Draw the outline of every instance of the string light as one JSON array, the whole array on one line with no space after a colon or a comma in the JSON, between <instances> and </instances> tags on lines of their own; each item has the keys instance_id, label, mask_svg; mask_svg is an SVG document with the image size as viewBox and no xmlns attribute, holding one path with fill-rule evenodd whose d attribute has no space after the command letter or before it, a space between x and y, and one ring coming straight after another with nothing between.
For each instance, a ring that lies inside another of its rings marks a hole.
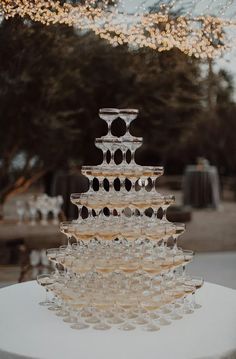
<instances>
[{"instance_id":1,"label":"string light","mask_svg":"<svg viewBox=\"0 0 236 359\"><path fill-rule=\"evenodd\" d=\"M33 21L37 21L47 25L59 23L75 27L82 30L91 30L114 46L126 44L132 47L148 47L161 52L177 48L189 56L194 56L200 58L212 58L220 54L228 48L229 44L226 29L231 26L236 26L236 22L232 20L223 18L223 16L230 7L232 0L220 1L220 10L221 18L210 14L192 15L197 4L197 0L192 0L192 12L188 11L183 15L178 15L178 7L183 6L183 0L175 0L165 3L159 4L158 9L150 11L145 5L145 1L135 7L135 11L126 10L125 0L116 1L102 0L86 0L82 2L66 2L50 0L0 0L0 10L6 19L17 15L23 18L27 17ZM210 4L218 2L216 0L212 0ZM210 9L209 3L205 9Z\"/></svg>"}]
</instances>

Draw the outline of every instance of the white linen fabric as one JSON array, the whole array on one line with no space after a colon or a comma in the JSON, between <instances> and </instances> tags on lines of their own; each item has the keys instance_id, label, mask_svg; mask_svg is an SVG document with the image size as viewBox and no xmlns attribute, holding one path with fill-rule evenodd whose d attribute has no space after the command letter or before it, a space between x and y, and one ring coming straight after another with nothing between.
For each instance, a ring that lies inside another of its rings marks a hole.
<instances>
[{"instance_id":1,"label":"white linen fabric","mask_svg":"<svg viewBox=\"0 0 236 359\"><path fill-rule=\"evenodd\" d=\"M208 283L204 284L197 297L198 302L202 304L202 308L178 321L173 321L171 325L162 328L157 332L145 332L140 328L130 332L124 332L114 328L108 331L97 331L91 328L80 331L74 330L53 313L38 305L38 302L44 298L44 289L38 286L36 282L29 282L11 286L0 290L0 359L21 359L25 358L44 359L168 359L236 359L236 290Z\"/></svg>"}]
</instances>

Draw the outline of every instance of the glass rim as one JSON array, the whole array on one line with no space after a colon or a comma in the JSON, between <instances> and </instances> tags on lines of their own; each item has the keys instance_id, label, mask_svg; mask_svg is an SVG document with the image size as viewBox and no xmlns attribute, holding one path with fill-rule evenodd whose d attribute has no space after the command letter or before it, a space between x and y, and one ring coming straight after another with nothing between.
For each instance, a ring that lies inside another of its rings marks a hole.
<instances>
[{"instance_id":1,"label":"glass rim","mask_svg":"<svg viewBox=\"0 0 236 359\"><path fill-rule=\"evenodd\" d=\"M138 114L139 113L139 109L129 108L122 108L124 109L119 109L119 112L122 113L124 112L129 113L134 113Z\"/></svg>"},{"instance_id":2,"label":"glass rim","mask_svg":"<svg viewBox=\"0 0 236 359\"><path fill-rule=\"evenodd\" d=\"M114 113L119 114L119 109L115 108L101 108L100 110L99 108L99 113L106 112L110 113Z\"/></svg>"}]
</instances>

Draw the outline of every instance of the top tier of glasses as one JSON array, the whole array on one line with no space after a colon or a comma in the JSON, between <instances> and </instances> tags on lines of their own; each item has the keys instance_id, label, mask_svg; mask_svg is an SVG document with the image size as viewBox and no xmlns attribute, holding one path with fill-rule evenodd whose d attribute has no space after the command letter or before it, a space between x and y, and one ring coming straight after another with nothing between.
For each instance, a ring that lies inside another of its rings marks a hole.
<instances>
[{"instance_id":1,"label":"top tier of glasses","mask_svg":"<svg viewBox=\"0 0 236 359\"><path fill-rule=\"evenodd\" d=\"M138 138L131 135L129 130L131 122L137 118L139 111L138 109L127 109L107 108L103 108L99 110L99 116L102 120L106 121L108 128L108 132L106 136L102 137L103 140L113 140L117 138L117 137L112 134L111 130L112 122L118 118L122 119L125 122L126 126L126 132L124 136L122 136L122 141L134 141L132 140L141 141L142 143L142 138Z\"/></svg>"},{"instance_id":2,"label":"top tier of glasses","mask_svg":"<svg viewBox=\"0 0 236 359\"><path fill-rule=\"evenodd\" d=\"M135 153L138 148L142 146L143 140L141 137L136 137L131 135L129 130L131 122L137 118L139 111L138 109L127 109L105 108L99 109L99 117L107 123L108 129L107 135L96 139L95 146L103 152L103 160L101 164L97 166L82 166L82 173L91 180L94 178L106 178L113 181L117 176L121 179L127 178L135 181L142 178L145 182L147 178L157 178L162 175L164 171L163 167L157 166L153 167L147 166L140 166L135 163ZM124 135L120 137L114 136L111 131L112 122L119 118L124 121L126 125L126 131ZM115 160L115 155L118 150L122 153L122 160L118 165Z\"/></svg>"}]
</instances>

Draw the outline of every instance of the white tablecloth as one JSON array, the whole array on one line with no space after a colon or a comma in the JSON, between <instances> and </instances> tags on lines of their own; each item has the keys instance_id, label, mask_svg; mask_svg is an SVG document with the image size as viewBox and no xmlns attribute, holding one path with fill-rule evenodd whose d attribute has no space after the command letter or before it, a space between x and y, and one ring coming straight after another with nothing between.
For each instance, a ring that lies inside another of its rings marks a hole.
<instances>
[{"instance_id":1,"label":"white tablecloth","mask_svg":"<svg viewBox=\"0 0 236 359\"><path fill-rule=\"evenodd\" d=\"M115 328L104 332L89 329L78 331L72 329L53 313L38 305L38 302L44 298L44 290L34 282L29 282L8 287L0 290L0 359L25 358L56 359L181 359L218 358L231 359L236 358L236 290L231 289L209 283L205 283L203 288L199 292L197 299L203 305L201 309L196 310L194 314L186 315L182 320L176 321L157 332L146 332L141 329L129 332L122 332Z\"/></svg>"}]
</instances>

